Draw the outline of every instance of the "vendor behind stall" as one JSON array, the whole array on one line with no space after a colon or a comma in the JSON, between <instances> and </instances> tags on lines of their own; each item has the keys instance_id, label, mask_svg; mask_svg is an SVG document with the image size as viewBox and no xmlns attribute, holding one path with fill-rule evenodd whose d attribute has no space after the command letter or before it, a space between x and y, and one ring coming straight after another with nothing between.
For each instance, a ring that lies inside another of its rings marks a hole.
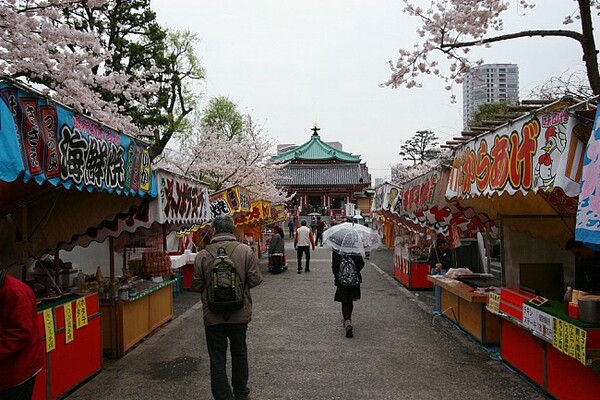
<instances>
[{"instance_id":1,"label":"vendor behind stall","mask_svg":"<svg viewBox=\"0 0 600 400\"><path fill-rule=\"evenodd\" d=\"M590 292L600 292L600 252L584 246L582 242L576 241L573 237L566 242L565 249L571 251L576 258L575 267L575 289Z\"/></svg>"},{"instance_id":2,"label":"vendor behind stall","mask_svg":"<svg viewBox=\"0 0 600 400\"><path fill-rule=\"evenodd\" d=\"M452 256L448 241L442 237L437 237L435 246L432 246L429 254L428 263L431 268L431 275L444 275L452 266Z\"/></svg>"}]
</instances>

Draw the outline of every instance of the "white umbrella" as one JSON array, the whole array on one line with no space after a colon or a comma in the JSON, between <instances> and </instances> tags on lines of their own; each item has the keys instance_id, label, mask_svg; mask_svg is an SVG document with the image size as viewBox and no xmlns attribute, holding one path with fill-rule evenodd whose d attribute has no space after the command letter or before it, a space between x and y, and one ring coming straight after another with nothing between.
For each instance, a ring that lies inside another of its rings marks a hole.
<instances>
[{"instance_id":1,"label":"white umbrella","mask_svg":"<svg viewBox=\"0 0 600 400\"><path fill-rule=\"evenodd\" d=\"M333 249L341 254L352 254L365 256L365 252L369 252L379 247L381 243L378 233L367 226L347 222L341 224L335 225L326 230L323 235L323 244Z\"/></svg>"}]
</instances>

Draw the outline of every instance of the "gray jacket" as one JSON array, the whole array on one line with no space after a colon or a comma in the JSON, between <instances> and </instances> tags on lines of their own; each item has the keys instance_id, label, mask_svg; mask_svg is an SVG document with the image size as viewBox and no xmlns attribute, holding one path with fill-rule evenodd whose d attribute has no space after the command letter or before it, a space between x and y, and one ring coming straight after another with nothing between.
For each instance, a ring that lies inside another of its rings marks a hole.
<instances>
[{"instance_id":1,"label":"gray jacket","mask_svg":"<svg viewBox=\"0 0 600 400\"><path fill-rule=\"evenodd\" d=\"M284 239L278 234L276 234L271 237L271 240L269 244L268 252L269 254L280 253L284 253Z\"/></svg>"},{"instance_id":2,"label":"gray jacket","mask_svg":"<svg viewBox=\"0 0 600 400\"><path fill-rule=\"evenodd\" d=\"M256 258L251 248L244 244L240 244L235 249L231 255L235 267L245 283L244 302L243 308L230 314L226 320L224 315L210 311L207 304L208 291L207 284L207 278L210 272L211 265L213 261L213 257L204 249L197 254L194 265L194 272L191 290L197 292L201 293L201 297L203 308L204 325L207 326L225 323L246 323L250 322L252 313L252 300L250 292L250 288L257 286L262 282L262 276L258 268ZM217 244L218 247L223 247L232 241L236 241L235 235L222 233L214 236L211 240L211 244Z\"/></svg>"}]
</instances>

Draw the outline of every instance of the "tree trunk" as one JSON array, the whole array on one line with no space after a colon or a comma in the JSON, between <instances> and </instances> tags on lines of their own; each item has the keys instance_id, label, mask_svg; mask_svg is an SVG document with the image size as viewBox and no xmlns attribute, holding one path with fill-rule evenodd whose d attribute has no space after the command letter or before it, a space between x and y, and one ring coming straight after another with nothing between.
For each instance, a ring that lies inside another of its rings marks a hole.
<instances>
[{"instance_id":1,"label":"tree trunk","mask_svg":"<svg viewBox=\"0 0 600 400\"><path fill-rule=\"evenodd\" d=\"M589 83L592 90L595 95L600 95L600 75L597 56L598 52L596 48L593 33L592 13L590 0L578 0L580 12L583 40L581 44L583 52L583 61L585 62Z\"/></svg>"}]
</instances>

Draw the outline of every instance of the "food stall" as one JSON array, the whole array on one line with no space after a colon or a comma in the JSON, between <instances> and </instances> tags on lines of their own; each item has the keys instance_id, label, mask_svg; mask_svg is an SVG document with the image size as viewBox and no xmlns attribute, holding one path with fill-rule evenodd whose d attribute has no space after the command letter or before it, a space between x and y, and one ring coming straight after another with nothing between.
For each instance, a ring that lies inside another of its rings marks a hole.
<instances>
[{"instance_id":1,"label":"food stall","mask_svg":"<svg viewBox=\"0 0 600 400\"><path fill-rule=\"evenodd\" d=\"M132 138L108 128L61 105L47 101L43 95L17 82L2 80L0 84L0 196L0 239L4 245L0 260L7 271L32 285L39 301L40 338L45 344L45 360L34 387L34 399L58 399L102 369L101 323L97 293L65 292L70 282L61 280L59 256L54 257L55 268L46 271L44 281L34 281L31 266L44 255L52 254L79 235L84 235L89 227L141 203L144 198L157 196L146 146Z\"/></svg>"},{"instance_id":2,"label":"food stall","mask_svg":"<svg viewBox=\"0 0 600 400\"><path fill-rule=\"evenodd\" d=\"M179 270L188 259L188 252L177 256L169 256L168 235L205 224L209 217L208 193L207 184L163 170L157 170L156 179L159 196L137 208L134 212L123 214L111 221L105 221L88 235L79 239L75 244L81 246L70 254L64 254L63 258L84 263L81 259L98 264L102 259L91 254L92 248L99 247L108 257L109 279L104 281L107 285L106 290L100 290L100 307L102 314L103 353L119 358L152 332L173 318L173 284L178 283ZM116 258L121 259L122 275L115 276ZM86 247L92 242L99 242L99 245Z\"/></svg>"},{"instance_id":3,"label":"food stall","mask_svg":"<svg viewBox=\"0 0 600 400\"><path fill-rule=\"evenodd\" d=\"M583 166L593 115L588 102L577 102L571 99L563 99L466 142L457 149L446 197L499 219L501 228L503 286L499 295L491 294L488 298L488 310L501 317L501 358L554 396L563 399L587 399L598 398L600 349L600 324L588 323L568 315L563 299L566 286L570 286L575 274L574 257L563 247L575 231L576 214ZM590 147L598 148L598 143L588 144L588 155ZM598 158L588 157L597 164Z\"/></svg>"}]
</instances>

